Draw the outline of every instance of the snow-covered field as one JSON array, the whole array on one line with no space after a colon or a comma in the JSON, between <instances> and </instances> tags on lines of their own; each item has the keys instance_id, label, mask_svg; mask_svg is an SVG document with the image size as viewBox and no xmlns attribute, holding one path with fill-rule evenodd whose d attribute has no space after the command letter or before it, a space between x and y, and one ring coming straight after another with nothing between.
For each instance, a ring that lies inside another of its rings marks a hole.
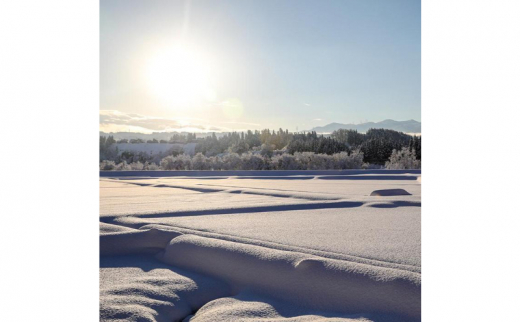
<instances>
[{"instance_id":1,"label":"snow-covered field","mask_svg":"<svg viewBox=\"0 0 520 323\"><path fill-rule=\"evenodd\" d=\"M278 172L134 172L102 173L100 180L100 320L105 321L126 320L177 321L419 321L421 317L421 194L420 171L374 171L326 172L322 171Z\"/></svg>"}]
</instances>

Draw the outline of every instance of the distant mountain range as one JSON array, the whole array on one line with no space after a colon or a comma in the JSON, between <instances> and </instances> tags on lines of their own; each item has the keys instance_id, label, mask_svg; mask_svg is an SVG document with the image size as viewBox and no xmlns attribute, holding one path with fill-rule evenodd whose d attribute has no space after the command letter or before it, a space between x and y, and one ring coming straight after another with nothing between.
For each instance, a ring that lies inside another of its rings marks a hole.
<instances>
[{"instance_id":1,"label":"distant mountain range","mask_svg":"<svg viewBox=\"0 0 520 323\"><path fill-rule=\"evenodd\" d=\"M379 122L370 122L358 124L349 124L333 123L320 127L315 127L310 130L305 131L315 131L321 134L327 134L331 133L335 130L342 129L349 129L356 130L359 132L364 133L371 128L380 128L393 130L408 133L421 133L421 123L415 120L399 121L389 119ZM179 132L156 132L149 134L130 132L114 132L108 133L100 131L100 136L107 136L112 135L116 140L125 139L141 139L146 140L153 139L162 140L160 139L168 140L175 134ZM207 133L198 133L196 134L198 138L202 138L211 135L211 131ZM223 136L224 132L220 133L216 132L217 137ZM188 132L182 132L180 133L186 135Z\"/></svg>"},{"instance_id":2,"label":"distant mountain range","mask_svg":"<svg viewBox=\"0 0 520 323\"><path fill-rule=\"evenodd\" d=\"M397 121L388 119L380 122L370 122L358 124L351 124L331 123L327 125L320 127L314 127L309 131L314 131L318 133L330 133L336 130L341 129L349 129L356 130L359 132L365 133L367 131L371 128L380 128L393 130L408 133L421 133L421 123L417 121L413 120L401 121Z\"/></svg>"},{"instance_id":3,"label":"distant mountain range","mask_svg":"<svg viewBox=\"0 0 520 323\"><path fill-rule=\"evenodd\" d=\"M174 134L178 134L187 135L189 132L154 132L149 134L133 132L108 132L99 131L100 136L113 136L115 140L128 139L126 140L134 139L153 140L151 139L164 140L169 140ZM210 131L206 133L196 133L196 138L203 138L212 134ZM217 138L224 134L222 133L216 133Z\"/></svg>"}]
</instances>

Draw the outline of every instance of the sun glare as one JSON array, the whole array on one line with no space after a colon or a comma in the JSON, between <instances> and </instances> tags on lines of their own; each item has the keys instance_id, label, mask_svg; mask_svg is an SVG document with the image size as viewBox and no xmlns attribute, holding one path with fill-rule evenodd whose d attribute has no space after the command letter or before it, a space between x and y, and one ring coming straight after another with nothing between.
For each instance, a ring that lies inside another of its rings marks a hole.
<instances>
[{"instance_id":1,"label":"sun glare","mask_svg":"<svg viewBox=\"0 0 520 323\"><path fill-rule=\"evenodd\" d=\"M210 82L210 69L208 63L202 56L195 52L181 47L173 47L158 51L150 58L147 64L146 76L150 90L154 95L170 104L178 106L188 106L199 103L205 100L211 101L215 99L215 92L212 88Z\"/></svg>"}]
</instances>

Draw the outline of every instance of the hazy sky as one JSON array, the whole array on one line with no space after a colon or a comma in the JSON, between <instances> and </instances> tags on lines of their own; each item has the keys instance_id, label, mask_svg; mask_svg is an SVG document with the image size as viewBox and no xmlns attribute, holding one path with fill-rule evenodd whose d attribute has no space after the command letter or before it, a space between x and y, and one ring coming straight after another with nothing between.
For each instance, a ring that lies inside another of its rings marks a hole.
<instances>
[{"instance_id":1,"label":"hazy sky","mask_svg":"<svg viewBox=\"0 0 520 323\"><path fill-rule=\"evenodd\" d=\"M179 128L192 129L243 129L282 128L303 130L333 122L354 123L387 119L420 121L421 41L420 0L192 0L100 0L100 51L101 130L174 130Z\"/></svg>"}]
</instances>

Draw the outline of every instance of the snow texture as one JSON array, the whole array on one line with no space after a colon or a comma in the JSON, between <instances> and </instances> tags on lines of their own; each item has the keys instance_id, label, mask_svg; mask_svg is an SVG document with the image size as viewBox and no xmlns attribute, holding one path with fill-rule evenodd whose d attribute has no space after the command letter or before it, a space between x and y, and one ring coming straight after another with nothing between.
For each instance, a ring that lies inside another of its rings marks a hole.
<instances>
[{"instance_id":1,"label":"snow texture","mask_svg":"<svg viewBox=\"0 0 520 323\"><path fill-rule=\"evenodd\" d=\"M100 321L395 321L421 321L421 257L420 220L421 192L420 173L366 171L345 174L316 172L266 174L244 173L221 174L197 172L196 176L150 176L157 172L138 172L138 176L100 177Z\"/></svg>"}]
</instances>

